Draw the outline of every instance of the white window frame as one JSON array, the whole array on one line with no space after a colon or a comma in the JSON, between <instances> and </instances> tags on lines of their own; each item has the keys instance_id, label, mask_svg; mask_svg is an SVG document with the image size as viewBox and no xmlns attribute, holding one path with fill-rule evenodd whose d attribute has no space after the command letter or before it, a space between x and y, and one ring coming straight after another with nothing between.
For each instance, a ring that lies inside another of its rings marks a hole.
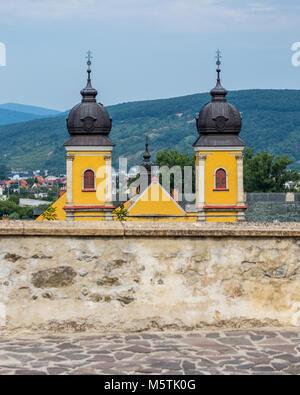
<instances>
[{"instance_id":1,"label":"white window frame","mask_svg":"<svg viewBox=\"0 0 300 395\"><path fill-rule=\"evenodd\" d=\"M84 187L84 176L86 171L92 171L94 175L94 186L93 190L96 190L96 172L91 168L87 168L83 171L82 176L82 191L87 191Z\"/></svg>"},{"instance_id":2,"label":"white window frame","mask_svg":"<svg viewBox=\"0 0 300 395\"><path fill-rule=\"evenodd\" d=\"M217 189L216 184L216 175L218 170L224 170L226 174L226 187L223 189L227 189L225 190L229 189L228 184L228 173L226 169L222 167L219 167L215 170L214 175L214 190L216 190Z\"/></svg>"}]
</instances>

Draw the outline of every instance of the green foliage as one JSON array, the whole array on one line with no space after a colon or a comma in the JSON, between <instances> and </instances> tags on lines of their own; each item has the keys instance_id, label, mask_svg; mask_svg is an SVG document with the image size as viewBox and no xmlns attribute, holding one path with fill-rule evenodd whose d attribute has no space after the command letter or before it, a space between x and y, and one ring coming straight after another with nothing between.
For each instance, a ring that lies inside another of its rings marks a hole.
<instances>
[{"instance_id":1,"label":"green foliage","mask_svg":"<svg viewBox=\"0 0 300 395\"><path fill-rule=\"evenodd\" d=\"M14 204L19 205L20 197L19 195L10 195L9 200L11 202L16 203Z\"/></svg>"},{"instance_id":2,"label":"green foliage","mask_svg":"<svg viewBox=\"0 0 300 395\"><path fill-rule=\"evenodd\" d=\"M244 159L244 187L246 192L286 192L287 190L291 190L294 188L288 188L284 185L290 181L296 183L299 181L300 177L299 173L294 169L289 169L287 168L292 162L287 155L277 156L264 152L260 152L256 155L254 155L254 151L250 149L246 149Z\"/></svg>"},{"instance_id":3,"label":"green foliage","mask_svg":"<svg viewBox=\"0 0 300 395\"><path fill-rule=\"evenodd\" d=\"M15 218L16 214L18 214L19 218L18 219L26 220L33 219L33 208L29 207L20 207L14 202L9 200L7 201L0 201L0 217L4 216L2 215L7 215L11 216L13 213Z\"/></svg>"},{"instance_id":4,"label":"green foliage","mask_svg":"<svg viewBox=\"0 0 300 395\"><path fill-rule=\"evenodd\" d=\"M113 211L113 214L117 216L117 220L123 222L127 221L128 213L128 212L125 208L123 202L120 206Z\"/></svg>"},{"instance_id":5,"label":"green foliage","mask_svg":"<svg viewBox=\"0 0 300 395\"><path fill-rule=\"evenodd\" d=\"M49 208L45 210L42 214L42 218L45 220L49 221L53 221L57 219L56 207L54 207L50 206Z\"/></svg>"},{"instance_id":6,"label":"green foliage","mask_svg":"<svg viewBox=\"0 0 300 395\"><path fill-rule=\"evenodd\" d=\"M4 164L2 164L4 163L0 164L0 180L6 180L8 179L9 171L8 167Z\"/></svg>"},{"instance_id":7,"label":"green foliage","mask_svg":"<svg viewBox=\"0 0 300 395\"><path fill-rule=\"evenodd\" d=\"M36 182L34 178L29 178L25 181L27 181L27 184L30 189L34 184Z\"/></svg>"},{"instance_id":8,"label":"green foliage","mask_svg":"<svg viewBox=\"0 0 300 395\"><path fill-rule=\"evenodd\" d=\"M190 157L188 153L182 153L175 150L171 150L169 151L165 149L165 150L162 151L157 153L156 158L156 163L159 167L163 166L167 166L170 168L174 166L180 166L183 172L184 167L187 166L191 166L195 167L195 157L196 156L192 155Z\"/></svg>"},{"instance_id":9,"label":"green foliage","mask_svg":"<svg viewBox=\"0 0 300 395\"><path fill-rule=\"evenodd\" d=\"M192 167L192 184L193 193L195 190L195 154L190 155L187 153L182 153L175 150L169 150L171 151L165 150L157 153L156 158L156 165L160 167L166 166L170 169L175 166L179 166L181 168L182 176L182 186L184 192L184 167ZM174 188L174 174L171 174L170 187L172 192ZM162 174L160 174L160 183L162 183Z\"/></svg>"},{"instance_id":10,"label":"green foliage","mask_svg":"<svg viewBox=\"0 0 300 395\"><path fill-rule=\"evenodd\" d=\"M54 185L49 191L48 189L48 194L46 200L51 201L53 202L57 200L59 196L59 187L56 185Z\"/></svg>"},{"instance_id":11,"label":"green foliage","mask_svg":"<svg viewBox=\"0 0 300 395\"><path fill-rule=\"evenodd\" d=\"M12 220L19 220L20 218L20 214L16 212L13 212L13 213L9 215L9 219Z\"/></svg>"}]
</instances>

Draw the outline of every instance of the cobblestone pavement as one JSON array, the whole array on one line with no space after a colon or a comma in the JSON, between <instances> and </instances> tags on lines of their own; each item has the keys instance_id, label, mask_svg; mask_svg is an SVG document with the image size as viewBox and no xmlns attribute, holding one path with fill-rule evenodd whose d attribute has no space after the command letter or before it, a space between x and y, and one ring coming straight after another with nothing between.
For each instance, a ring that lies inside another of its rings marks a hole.
<instances>
[{"instance_id":1,"label":"cobblestone pavement","mask_svg":"<svg viewBox=\"0 0 300 395\"><path fill-rule=\"evenodd\" d=\"M11 374L50 374L54 375L67 374L79 375L86 374L136 374L199 375L214 374L218 375L239 374L300 374L300 330L291 329L289 330L275 330L228 331L189 333L149 333L122 335L73 335L47 336L32 338L24 336L20 337L0 337L0 374L4 375Z\"/></svg>"}]
</instances>

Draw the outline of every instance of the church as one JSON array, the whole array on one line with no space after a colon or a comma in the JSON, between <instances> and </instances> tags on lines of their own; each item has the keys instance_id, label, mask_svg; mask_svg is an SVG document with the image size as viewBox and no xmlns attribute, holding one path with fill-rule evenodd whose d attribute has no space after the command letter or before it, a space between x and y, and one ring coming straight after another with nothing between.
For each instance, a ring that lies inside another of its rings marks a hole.
<instances>
[{"instance_id":1,"label":"church","mask_svg":"<svg viewBox=\"0 0 300 395\"><path fill-rule=\"evenodd\" d=\"M86 87L81 91L82 101L71 110L67 119L67 127L70 137L64 144L66 151L66 160L67 182L66 192L53 204L58 220L77 221L111 221L120 219L117 212L121 210L125 213L124 221L177 221L230 222L245 221L245 203L243 183L243 151L246 145L239 136L242 126L240 111L226 100L227 91L221 84L220 56L218 52L216 85L211 91L211 101L202 108L196 120L197 131L199 136L193 146L195 153L195 201L191 204L180 200L175 190L171 193L160 184L158 176L153 174L153 165L147 139L146 148L140 168L141 186L129 193L127 201L121 202L113 198L113 190L112 157L115 144L109 137L112 127L112 119L103 105L96 100L98 93L92 86L91 77L91 58L88 59L88 77ZM42 215L36 221L44 220Z\"/></svg>"}]
</instances>

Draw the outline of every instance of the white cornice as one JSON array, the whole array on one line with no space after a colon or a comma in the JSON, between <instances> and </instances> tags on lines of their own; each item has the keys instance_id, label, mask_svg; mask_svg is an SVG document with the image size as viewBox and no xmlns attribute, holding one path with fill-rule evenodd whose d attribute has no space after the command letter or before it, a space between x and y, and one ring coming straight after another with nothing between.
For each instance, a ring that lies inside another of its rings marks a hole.
<instances>
[{"instance_id":1,"label":"white cornice","mask_svg":"<svg viewBox=\"0 0 300 395\"><path fill-rule=\"evenodd\" d=\"M112 152L113 148L112 146L67 146L65 147L67 152L73 151L77 152L81 152L85 151L89 152L93 151L93 152L97 151L102 152Z\"/></svg>"},{"instance_id":2,"label":"white cornice","mask_svg":"<svg viewBox=\"0 0 300 395\"><path fill-rule=\"evenodd\" d=\"M232 147L228 146L224 147L220 146L216 146L212 147L195 147L194 150L196 152L204 152L210 151L208 152L215 151L243 151L245 147Z\"/></svg>"}]
</instances>

